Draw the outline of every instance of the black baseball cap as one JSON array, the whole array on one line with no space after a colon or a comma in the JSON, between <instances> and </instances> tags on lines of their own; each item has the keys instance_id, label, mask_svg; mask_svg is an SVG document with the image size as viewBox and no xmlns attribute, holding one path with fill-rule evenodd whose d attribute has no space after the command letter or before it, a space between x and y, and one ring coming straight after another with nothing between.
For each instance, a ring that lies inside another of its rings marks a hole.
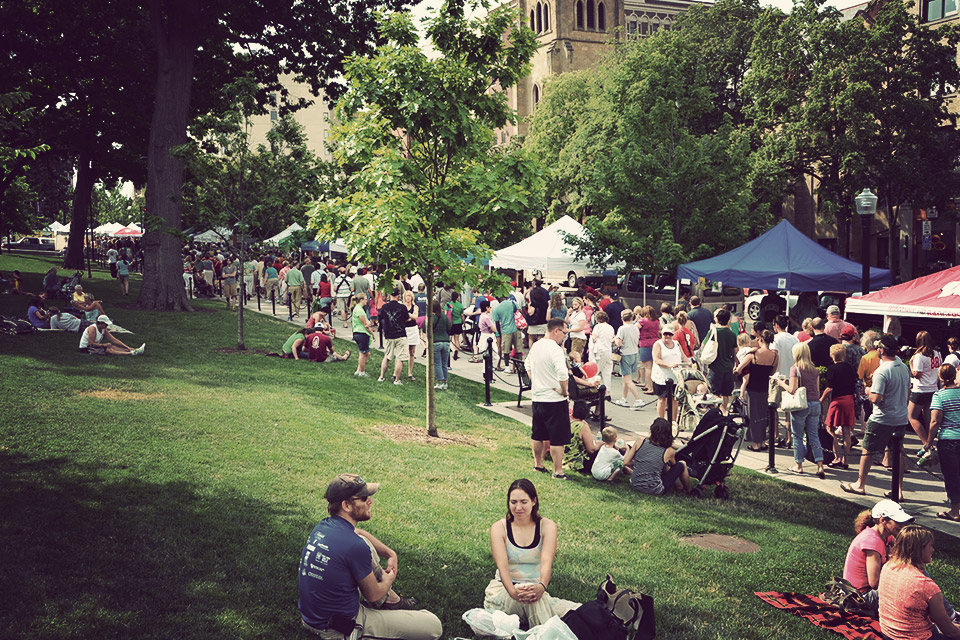
<instances>
[{"instance_id":1,"label":"black baseball cap","mask_svg":"<svg viewBox=\"0 0 960 640\"><path fill-rule=\"evenodd\" d=\"M379 490L380 483L368 483L360 476L356 474L339 474L328 486L325 495L326 500L331 503L336 503L353 498L365 498L374 494Z\"/></svg>"}]
</instances>

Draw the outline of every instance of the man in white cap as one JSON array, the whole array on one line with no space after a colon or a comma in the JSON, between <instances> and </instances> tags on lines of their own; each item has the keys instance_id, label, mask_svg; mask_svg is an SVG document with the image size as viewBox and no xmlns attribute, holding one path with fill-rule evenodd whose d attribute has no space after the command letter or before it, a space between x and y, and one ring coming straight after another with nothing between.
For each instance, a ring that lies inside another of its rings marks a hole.
<instances>
[{"instance_id":1,"label":"man in white cap","mask_svg":"<svg viewBox=\"0 0 960 640\"><path fill-rule=\"evenodd\" d=\"M841 341L841 334L844 328L849 327L855 331L855 327L842 319L840 310L838 305L829 305L826 311L827 317L824 332L834 338L839 342Z\"/></svg>"},{"instance_id":2,"label":"man in white cap","mask_svg":"<svg viewBox=\"0 0 960 640\"><path fill-rule=\"evenodd\" d=\"M371 519L372 496L379 488L379 483L367 483L357 474L339 474L328 486L325 495L330 516L320 521L312 531L303 550L298 574L300 614L305 627L326 640L373 638L382 639L435 640L442 635L442 623L432 612L414 609L418 602L413 598L402 598L391 589L398 574L397 553L368 532L357 528L357 523ZM386 568L381 567L380 558L387 559Z\"/></svg>"},{"instance_id":3,"label":"man in white cap","mask_svg":"<svg viewBox=\"0 0 960 640\"><path fill-rule=\"evenodd\" d=\"M127 355L138 356L143 354L145 349L145 343L136 349L131 348L118 339L110 332L109 327L112 323L111 319L105 315L100 315L94 324L82 331L79 346L80 352L97 355Z\"/></svg>"}]
</instances>

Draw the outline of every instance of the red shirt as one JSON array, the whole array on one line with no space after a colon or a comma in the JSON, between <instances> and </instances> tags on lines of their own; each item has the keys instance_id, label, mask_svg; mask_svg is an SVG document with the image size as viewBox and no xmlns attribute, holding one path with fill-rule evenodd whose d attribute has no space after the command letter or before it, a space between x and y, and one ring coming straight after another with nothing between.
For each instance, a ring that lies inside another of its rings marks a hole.
<instances>
[{"instance_id":1,"label":"red shirt","mask_svg":"<svg viewBox=\"0 0 960 640\"><path fill-rule=\"evenodd\" d=\"M333 350L332 341L330 337L320 332L307 335L306 340L309 360L315 362L324 362Z\"/></svg>"},{"instance_id":2,"label":"red shirt","mask_svg":"<svg viewBox=\"0 0 960 640\"><path fill-rule=\"evenodd\" d=\"M612 299L602 298L598 303L598 305L600 309L605 311L607 306L612 302Z\"/></svg>"},{"instance_id":3,"label":"red shirt","mask_svg":"<svg viewBox=\"0 0 960 640\"><path fill-rule=\"evenodd\" d=\"M686 326L676 331L675 338L679 344L684 355L689 358L693 356L693 351L696 345L696 340L692 332Z\"/></svg>"},{"instance_id":4,"label":"red shirt","mask_svg":"<svg viewBox=\"0 0 960 640\"><path fill-rule=\"evenodd\" d=\"M327 298L332 297L331 292L331 283L328 281L320 281L318 287L319 285L319 298Z\"/></svg>"}]
</instances>

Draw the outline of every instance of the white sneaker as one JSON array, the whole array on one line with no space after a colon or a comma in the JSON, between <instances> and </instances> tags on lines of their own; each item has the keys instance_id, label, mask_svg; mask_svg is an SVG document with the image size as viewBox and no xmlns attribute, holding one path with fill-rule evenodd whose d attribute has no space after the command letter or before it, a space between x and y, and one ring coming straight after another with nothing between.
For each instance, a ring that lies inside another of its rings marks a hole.
<instances>
[{"instance_id":1,"label":"white sneaker","mask_svg":"<svg viewBox=\"0 0 960 640\"><path fill-rule=\"evenodd\" d=\"M145 352L145 343L143 343L138 349L141 355Z\"/></svg>"},{"instance_id":2,"label":"white sneaker","mask_svg":"<svg viewBox=\"0 0 960 640\"><path fill-rule=\"evenodd\" d=\"M385 378L381 376L381 377L378 378L377 382L384 382L385 380Z\"/></svg>"},{"instance_id":3,"label":"white sneaker","mask_svg":"<svg viewBox=\"0 0 960 640\"><path fill-rule=\"evenodd\" d=\"M624 397L613 402L613 404L614 404L621 407L630 407L629 403Z\"/></svg>"},{"instance_id":4,"label":"white sneaker","mask_svg":"<svg viewBox=\"0 0 960 640\"><path fill-rule=\"evenodd\" d=\"M631 407L632 410L640 410L647 405L645 402L641 400L637 400Z\"/></svg>"},{"instance_id":5,"label":"white sneaker","mask_svg":"<svg viewBox=\"0 0 960 640\"><path fill-rule=\"evenodd\" d=\"M364 378L370 377L370 374L364 371L362 372L358 372L354 373L359 377Z\"/></svg>"},{"instance_id":6,"label":"white sneaker","mask_svg":"<svg viewBox=\"0 0 960 640\"><path fill-rule=\"evenodd\" d=\"M444 382L442 386L443 389L446 390L449 388L448 383L446 382Z\"/></svg>"},{"instance_id":7,"label":"white sneaker","mask_svg":"<svg viewBox=\"0 0 960 640\"><path fill-rule=\"evenodd\" d=\"M442 390L444 387L442 383L436 383L434 387L435 390Z\"/></svg>"},{"instance_id":8,"label":"white sneaker","mask_svg":"<svg viewBox=\"0 0 960 640\"><path fill-rule=\"evenodd\" d=\"M398 378L394 378L393 380L393 384L397 386L401 386L403 385L402 381Z\"/></svg>"}]
</instances>

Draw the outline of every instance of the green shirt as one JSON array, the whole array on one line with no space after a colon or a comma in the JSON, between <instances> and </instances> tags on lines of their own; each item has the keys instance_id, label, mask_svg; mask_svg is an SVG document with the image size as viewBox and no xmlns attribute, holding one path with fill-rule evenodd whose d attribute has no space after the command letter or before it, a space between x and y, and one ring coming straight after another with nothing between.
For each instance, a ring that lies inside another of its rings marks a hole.
<instances>
[{"instance_id":1,"label":"green shirt","mask_svg":"<svg viewBox=\"0 0 960 640\"><path fill-rule=\"evenodd\" d=\"M351 314L352 320L352 329L353 333L364 333L372 338L372 334L364 325L361 319L366 318L366 313L362 304L356 304Z\"/></svg>"},{"instance_id":2,"label":"green shirt","mask_svg":"<svg viewBox=\"0 0 960 640\"><path fill-rule=\"evenodd\" d=\"M283 354L293 354L293 346L295 341L304 337L302 333L298 331L293 334L287 339L282 348Z\"/></svg>"},{"instance_id":3,"label":"green shirt","mask_svg":"<svg viewBox=\"0 0 960 640\"><path fill-rule=\"evenodd\" d=\"M443 342L450 342L449 331L449 321L446 313L432 316L433 326L433 339L434 343Z\"/></svg>"},{"instance_id":4,"label":"green shirt","mask_svg":"<svg viewBox=\"0 0 960 640\"><path fill-rule=\"evenodd\" d=\"M734 358L736 351L736 334L728 327L720 327L716 329L717 335L717 356L713 363L709 366L710 370L719 373L732 372L734 368Z\"/></svg>"},{"instance_id":5,"label":"green shirt","mask_svg":"<svg viewBox=\"0 0 960 640\"><path fill-rule=\"evenodd\" d=\"M452 301L448 306L452 313L452 324L455 325L462 324L463 320L463 313L465 308L463 304L458 301Z\"/></svg>"},{"instance_id":6,"label":"green shirt","mask_svg":"<svg viewBox=\"0 0 960 640\"><path fill-rule=\"evenodd\" d=\"M300 286L304 283L304 279L302 273L299 269L295 268L291 268L287 273L285 277L285 281L288 287L296 287Z\"/></svg>"}]
</instances>

